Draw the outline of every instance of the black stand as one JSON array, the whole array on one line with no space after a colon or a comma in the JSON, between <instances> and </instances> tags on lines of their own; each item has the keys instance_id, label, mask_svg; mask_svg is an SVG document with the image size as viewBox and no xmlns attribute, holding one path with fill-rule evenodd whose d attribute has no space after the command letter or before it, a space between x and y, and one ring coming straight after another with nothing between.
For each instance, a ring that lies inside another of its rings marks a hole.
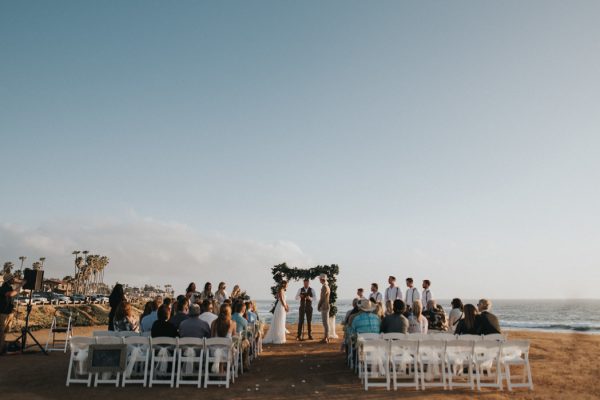
<instances>
[{"instance_id":1,"label":"black stand","mask_svg":"<svg viewBox=\"0 0 600 400\"><path fill-rule=\"evenodd\" d=\"M26 313L25 326L21 329L21 334L16 341L21 341L21 353L24 353L27 347L26 343L27 341L27 335L31 336L30 337L39 348L44 355L49 355L41 344L37 340L30 331L29 326L29 320L30 314L32 310L32 290L30 290L29 295L29 301L26 307ZM34 345L28 346L30 347Z\"/></svg>"}]
</instances>

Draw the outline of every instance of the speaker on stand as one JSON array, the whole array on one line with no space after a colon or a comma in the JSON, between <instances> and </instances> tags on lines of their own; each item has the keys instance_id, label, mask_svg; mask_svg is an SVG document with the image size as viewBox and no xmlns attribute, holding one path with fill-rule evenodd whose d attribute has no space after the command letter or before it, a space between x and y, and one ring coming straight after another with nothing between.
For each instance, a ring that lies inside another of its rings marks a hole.
<instances>
[{"instance_id":1,"label":"speaker on stand","mask_svg":"<svg viewBox=\"0 0 600 400\"><path fill-rule=\"evenodd\" d=\"M29 320L32 309L32 295L34 290L40 290L42 286L44 271L40 269L24 269L24 277L25 283L22 288L29 291L29 299L26 310L25 326L21 329L21 334L17 340L21 342L21 352L25 352L27 337L28 335L40 349L44 354L48 355L45 349L37 340L31 332L29 326Z\"/></svg>"}]
</instances>

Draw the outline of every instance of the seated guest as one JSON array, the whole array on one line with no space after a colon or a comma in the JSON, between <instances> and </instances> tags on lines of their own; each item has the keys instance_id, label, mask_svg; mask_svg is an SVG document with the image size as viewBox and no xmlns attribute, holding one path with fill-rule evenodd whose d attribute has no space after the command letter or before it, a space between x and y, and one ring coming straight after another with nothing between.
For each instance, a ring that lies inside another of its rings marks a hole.
<instances>
[{"instance_id":1,"label":"seated guest","mask_svg":"<svg viewBox=\"0 0 600 400\"><path fill-rule=\"evenodd\" d=\"M171 307L172 303L172 299L167 297L163 300L162 304L167 306L170 307Z\"/></svg>"},{"instance_id":2,"label":"seated guest","mask_svg":"<svg viewBox=\"0 0 600 400\"><path fill-rule=\"evenodd\" d=\"M430 300L427 305L427 309L425 313L424 313L429 325L428 328L429 331L438 331L442 332L448 330L447 320L445 312L441 306L437 304L435 300Z\"/></svg>"},{"instance_id":3,"label":"seated guest","mask_svg":"<svg viewBox=\"0 0 600 400\"><path fill-rule=\"evenodd\" d=\"M115 331L129 331L138 332L139 328L138 324L137 319L133 314L132 307L130 303L126 301L122 301L117 307L115 312L115 316L113 322L113 326Z\"/></svg>"},{"instance_id":4,"label":"seated guest","mask_svg":"<svg viewBox=\"0 0 600 400\"><path fill-rule=\"evenodd\" d=\"M252 312L256 315L256 321L260 321L260 318L257 307L256 302L255 300L250 300L251 308Z\"/></svg>"},{"instance_id":5,"label":"seated guest","mask_svg":"<svg viewBox=\"0 0 600 400\"><path fill-rule=\"evenodd\" d=\"M232 338L236 331L236 323L232 320L232 316L231 307L227 304L223 304L220 308L218 317L214 321L211 326L211 337L219 337Z\"/></svg>"},{"instance_id":6,"label":"seated guest","mask_svg":"<svg viewBox=\"0 0 600 400\"><path fill-rule=\"evenodd\" d=\"M381 333L389 333L393 332L400 333L407 333L409 323L407 318L402 314L405 312L406 308L404 301L397 299L393 302L393 314L385 316L382 322L381 327Z\"/></svg>"},{"instance_id":7,"label":"seated guest","mask_svg":"<svg viewBox=\"0 0 600 400\"><path fill-rule=\"evenodd\" d=\"M479 335L479 314L476 308L471 304L466 304L463 309L462 318L458 322L455 330L455 334L461 335L468 334Z\"/></svg>"},{"instance_id":8,"label":"seated guest","mask_svg":"<svg viewBox=\"0 0 600 400\"><path fill-rule=\"evenodd\" d=\"M212 323L217 319L217 315L214 312L214 302L210 300L207 299L202 302L201 307L201 314L199 318L204 321L208 323L209 326L212 326Z\"/></svg>"},{"instance_id":9,"label":"seated guest","mask_svg":"<svg viewBox=\"0 0 600 400\"><path fill-rule=\"evenodd\" d=\"M342 325L346 326L350 326L351 322L351 317L359 312L358 304L360 299L358 298L354 298L352 302L352 306L353 308L347 312L342 323Z\"/></svg>"},{"instance_id":10,"label":"seated guest","mask_svg":"<svg viewBox=\"0 0 600 400\"><path fill-rule=\"evenodd\" d=\"M145 313L147 309L150 311L147 315L143 316L140 323L141 331L144 332L150 332L153 324L157 319L157 310L158 308L155 301L147 302L144 312Z\"/></svg>"},{"instance_id":11,"label":"seated guest","mask_svg":"<svg viewBox=\"0 0 600 400\"><path fill-rule=\"evenodd\" d=\"M360 300L365 298L364 295L364 289L362 288L358 288L357 290L357 294L355 295L357 295L356 299Z\"/></svg>"},{"instance_id":12,"label":"seated guest","mask_svg":"<svg viewBox=\"0 0 600 400\"><path fill-rule=\"evenodd\" d=\"M367 333L380 333L381 321L378 316L373 313L375 307L368 299L363 299L358 302L359 313L353 318L350 328L350 334Z\"/></svg>"},{"instance_id":13,"label":"seated guest","mask_svg":"<svg viewBox=\"0 0 600 400\"><path fill-rule=\"evenodd\" d=\"M373 312L379 319L381 321L385 315L384 308L382 303L377 303Z\"/></svg>"},{"instance_id":14,"label":"seated guest","mask_svg":"<svg viewBox=\"0 0 600 400\"><path fill-rule=\"evenodd\" d=\"M409 324L408 333L420 333L427 334L428 330L428 321L422 314L422 305L420 300L415 300L412 306L412 313L409 318Z\"/></svg>"},{"instance_id":15,"label":"seated guest","mask_svg":"<svg viewBox=\"0 0 600 400\"><path fill-rule=\"evenodd\" d=\"M188 298L184 297L175 302L175 314L171 316L169 322L178 330L180 323L188 318L188 308L189 310Z\"/></svg>"},{"instance_id":16,"label":"seated guest","mask_svg":"<svg viewBox=\"0 0 600 400\"><path fill-rule=\"evenodd\" d=\"M243 331L247 328L248 322L243 316L246 310L246 305L242 302L235 302L233 309L234 312L232 316L232 320L236 322L236 333L240 334L239 333Z\"/></svg>"},{"instance_id":17,"label":"seated guest","mask_svg":"<svg viewBox=\"0 0 600 400\"><path fill-rule=\"evenodd\" d=\"M200 306L196 304L192 304L189 308L188 317L179 324L179 336L183 338L184 337L209 338L211 337L211 331L210 327L207 322L204 321L199 318L200 314Z\"/></svg>"},{"instance_id":18,"label":"seated guest","mask_svg":"<svg viewBox=\"0 0 600 400\"><path fill-rule=\"evenodd\" d=\"M463 305L462 301L458 298L454 298L451 303L452 307L449 316L449 331L454 333L456 329L458 322L462 317L463 311Z\"/></svg>"},{"instance_id":19,"label":"seated guest","mask_svg":"<svg viewBox=\"0 0 600 400\"><path fill-rule=\"evenodd\" d=\"M151 330L151 337L177 337L178 335L177 329L170 323L168 321L170 314L170 309L168 305L163 304L159 308L157 312L157 320L153 324Z\"/></svg>"},{"instance_id":20,"label":"seated guest","mask_svg":"<svg viewBox=\"0 0 600 400\"><path fill-rule=\"evenodd\" d=\"M481 299L478 303L478 309L480 313L479 318L479 334L485 335L492 334L501 333L501 330L499 322L496 316L489 311L491 311L492 303L487 299Z\"/></svg>"},{"instance_id":21,"label":"seated guest","mask_svg":"<svg viewBox=\"0 0 600 400\"><path fill-rule=\"evenodd\" d=\"M250 323L251 324L257 322L257 314L253 311L252 307L252 303L249 301L245 303L246 307L246 318L249 324Z\"/></svg>"}]
</instances>

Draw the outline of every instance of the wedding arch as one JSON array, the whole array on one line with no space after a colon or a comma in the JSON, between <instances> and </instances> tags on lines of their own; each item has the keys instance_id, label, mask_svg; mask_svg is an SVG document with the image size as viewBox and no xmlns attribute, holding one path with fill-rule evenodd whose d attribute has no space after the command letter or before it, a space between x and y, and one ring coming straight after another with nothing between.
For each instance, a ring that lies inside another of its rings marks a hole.
<instances>
[{"instance_id":1,"label":"wedding arch","mask_svg":"<svg viewBox=\"0 0 600 400\"><path fill-rule=\"evenodd\" d=\"M271 268L275 285L271 287L272 294L276 298L278 288L284 280L288 281L292 280L296 281L306 279L313 280L322 274L326 274L330 291L330 307L329 316L335 318L337 311L336 301L337 299L337 276L339 273L339 268L337 264L318 266L305 269L288 267L286 263L282 263Z\"/></svg>"}]
</instances>

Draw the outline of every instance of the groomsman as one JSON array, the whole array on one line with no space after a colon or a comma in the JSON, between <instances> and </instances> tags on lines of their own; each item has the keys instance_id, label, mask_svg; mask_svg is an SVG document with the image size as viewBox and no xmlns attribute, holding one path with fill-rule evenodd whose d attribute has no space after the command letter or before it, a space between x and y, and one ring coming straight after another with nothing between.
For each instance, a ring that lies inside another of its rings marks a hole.
<instances>
[{"instance_id":1,"label":"groomsman","mask_svg":"<svg viewBox=\"0 0 600 400\"><path fill-rule=\"evenodd\" d=\"M364 289L362 288L358 288L357 291L356 297L358 300L365 299L364 294Z\"/></svg>"},{"instance_id":2,"label":"groomsman","mask_svg":"<svg viewBox=\"0 0 600 400\"><path fill-rule=\"evenodd\" d=\"M426 279L425 281L424 279L422 284L423 290L422 297L421 301L424 306L425 307L428 303L430 300L434 300L434 298L430 289L430 285L431 285L430 281Z\"/></svg>"},{"instance_id":3,"label":"groomsman","mask_svg":"<svg viewBox=\"0 0 600 400\"><path fill-rule=\"evenodd\" d=\"M306 315L307 326L308 330L308 339L311 340L313 339L311 326L313 309L312 304L313 299L316 298L315 291L309 286L310 280L305 278L303 282L303 286L299 289L295 297L296 301L300 301L299 315L298 332L296 340L303 340L303 331L304 319Z\"/></svg>"},{"instance_id":4,"label":"groomsman","mask_svg":"<svg viewBox=\"0 0 600 400\"><path fill-rule=\"evenodd\" d=\"M417 288L413 287L413 279L410 277L406 279L406 281L407 289L405 295L405 302L408 308L412 309L413 304L415 300L420 300L420 296L419 292Z\"/></svg>"},{"instance_id":5,"label":"groomsman","mask_svg":"<svg viewBox=\"0 0 600 400\"><path fill-rule=\"evenodd\" d=\"M330 297L330 289L328 285L327 276L326 274L320 274L319 278L322 285L320 298L318 304L318 311L321 312L322 322L324 329L324 339L320 342L325 343L329 343L329 315L330 303L329 305Z\"/></svg>"},{"instance_id":6,"label":"groomsman","mask_svg":"<svg viewBox=\"0 0 600 400\"><path fill-rule=\"evenodd\" d=\"M382 295L378 290L378 284L376 283L372 283L371 288L371 292L369 296L369 299L373 304L382 303L383 297L382 299Z\"/></svg>"},{"instance_id":7,"label":"groomsman","mask_svg":"<svg viewBox=\"0 0 600 400\"><path fill-rule=\"evenodd\" d=\"M400 288L396 286L396 278L393 276L389 276L388 281L390 286L386 289L384 298L386 309L386 314L390 315L393 314L393 302L396 300L402 300L402 294Z\"/></svg>"}]
</instances>

